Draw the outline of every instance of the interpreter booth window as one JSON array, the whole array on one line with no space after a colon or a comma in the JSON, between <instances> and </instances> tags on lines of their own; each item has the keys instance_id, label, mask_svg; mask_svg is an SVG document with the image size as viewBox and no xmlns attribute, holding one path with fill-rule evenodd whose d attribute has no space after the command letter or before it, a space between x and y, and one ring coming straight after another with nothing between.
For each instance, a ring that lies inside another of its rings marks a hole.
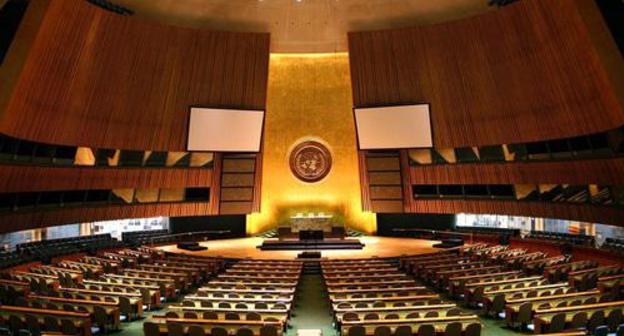
<instances>
[{"instance_id":1,"label":"interpreter booth window","mask_svg":"<svg viewBox=\"0 0 624 336\"><path fill-rule=\"evenodd\" d=\"M104 221L82 224L84 225L88 225L91 232L91 234L109 234L114 238L121 240L123 232L149 231L158 230L169 230L169 217L155 217L153 218L128 219L118 220Z\"/></svg>"}]
</instances>

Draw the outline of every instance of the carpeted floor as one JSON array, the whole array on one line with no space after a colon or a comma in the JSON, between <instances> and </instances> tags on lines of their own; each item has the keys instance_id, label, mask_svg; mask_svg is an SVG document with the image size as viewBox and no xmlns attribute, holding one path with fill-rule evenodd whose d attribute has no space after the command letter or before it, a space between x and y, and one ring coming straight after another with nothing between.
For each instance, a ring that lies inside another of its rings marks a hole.
<instances>
[{"instance_id":1,"label":"carpeted floor","mask_svg":"<svg viewBox=\"0 0 624 336\"><path fill-rule=\"evenodd\" d=\"M298 329L322 329L322 336L337 336L337 332L332 325L333 321L327 292L324 286L321 275L303 275L297 291L297 297L296 304L292 312L293 316L290 320L290 326L286 336L295 336Z\"/></svg>"}]
</instances>

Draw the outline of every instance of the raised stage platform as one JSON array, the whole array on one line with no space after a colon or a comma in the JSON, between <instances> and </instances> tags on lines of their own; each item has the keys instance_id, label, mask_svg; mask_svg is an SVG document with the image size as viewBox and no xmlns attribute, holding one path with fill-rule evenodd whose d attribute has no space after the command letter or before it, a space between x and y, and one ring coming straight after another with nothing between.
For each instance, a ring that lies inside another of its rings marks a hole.
<instances>
[{"instance_id":1,"label":"raised stage platform","mask_svg":"<svg viewBox=\"0 0 624 336\"><path fill-rule=\"evenodd\" d=\"M327 238L329 239L315 240L285 239L265 239L262 244L258 246L259 249L264 250L334 250L347 249L358 250L363 248L364 246L359 239L339 239Z\"/></svg>"},{"instance_id":2,"label":"raised stage platform","mask_svg":"<svg viewBox=\"0 0 624 336\"><path fill-rule=\"evenodd\" d=\"M414 255L434 252L441 250L432 246L440 241L424 240L409 238L398 238L367 236L357 238L365 246L361 249L321 250L323 257L335 259L361 258L380 257L395 257L403 255ZM207 247L209 250L193 252L181 250L177 248L175 244L162 246L158 248L166 251L184 253L191 255L228 257L232 258L279 259L291 260L296 258L299 253L305 250L261 250L256 247L261 245L265 239L257 237L248 238L228 239L200 242L200 245Z\"/></svg>"}]
</instances>

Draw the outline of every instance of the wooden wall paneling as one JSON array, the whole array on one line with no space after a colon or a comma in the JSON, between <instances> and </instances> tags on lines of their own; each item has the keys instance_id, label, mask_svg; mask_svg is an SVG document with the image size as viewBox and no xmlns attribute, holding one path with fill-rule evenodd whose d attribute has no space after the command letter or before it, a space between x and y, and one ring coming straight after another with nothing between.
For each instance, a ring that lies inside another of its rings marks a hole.
<instances>
[{"instance_id":1,"label":"wooden wall paneling","mask_svg":"<svg viewBox=\"0 0 624 336\"><path fill-rule=\"evenodd\" d=\"M21 23L5 56L4 60L0 65L0 120L2 120L7 106L13 93L14 88L19 79L19 76L27 59L27 56L38 32L41 23L47 10L50 0L40 0L38 1L30 1L23 17Z\"/></svg>"},{"instance_id":2,"label":"wooden wall paneling","mask_svg":"<svg viewBox=\"0 0 624 336\"><path fill-rule=\"evenodd\" d=\"M0 165L0 176L7 177L0 179L0 190L4 193L19 192L64 190L106 189L123 188L176 188L199 187L211 187L213 180L213 170L205 168L107 168L85 167L52 167L17 165Z\"/></svg>"},{"instance_id":3,"label":"wooden wall paneling","mask_svg":"<svg viewBox=\"0 0 624 336\"><path fill-rule=\"evenodd\" d=\"M269 35L264 33L244 33L222 32L168 26L131 17L113 14L91 5L84 1L57 0L51 1L0 124L0 131L19 138L48 143L124 149L182 151L186 146L189 106L209 106L248 109L264 109L268 77Z\"/></svg>"},{"instance_id":4,"label":"wooden wall paneling","mask_svg":"<svg viewBox=\"0 0 624 336\"><path fill-rule=\"evenodd\" d=\"M144 218L162 216L199 216L214 215L208 202L194 202L190 203L168 203L133 205L116 205L110 206L88 207L65 208L61 209L28 213L22 212L3 214L0 215L0 233L10 232L64 224L98 221L131 218Z\"/></svg>"},{"instance_id":5,"label":"wooden wall paneling","mask_svg":"<svg viewBox=\"0 0 624 336\"><path fill-rule=\"evenodd\" d=\"M255 199L257 194L255 190L255 184L257 176L256 169L258 166L256 154L224 154L222 161L220 199L219 214L247 214L253 212Z\"/></svg>"},{"instance_id":6,"label":"wooden wall paneling","mask_svg":"<svg viewBox=\"0 0 624 336\"><path fill-rule=\"evenodd\" d=\"M615 159L598 159L544 162L483 163L475 164L458 164L415 166L408 167L411 180L410 184L541 184L550 184L554 183L565 184L593 184L616 185L624 184L624 159L619 158Z\"/></svg>"},{"instance_id":7,"label":"wooden wall paneling","mask_svg":"<svg viewBox=\"0 0 624 336\"><path fill-rule=\"evenodd\" d=\"M359 150L358 153L358 163L359 169L360 187L361 193L362 211L371 211L372 209L370 194L369 175L366 163L366 152Z\"/></svg>"},{"instance_id":8,"label":"wooden wall paneling","mask_svg":"<svg viewBox=\"0 0 624 336\"><path fill-rule=\"evenodd\" d=\"M404 194L402 172L402 161L401 154L398 152L389 152L379 153L367 152L365 158L364 167L368 176L367 194L369 195L372 211L383 213L402 213L404 210ZM370 176L373 176L376 182L374 183Z\"/></svg>"},{"instance_id":9,"label":"wooden wall paneling","mask_svg":"<svg viewBox=\"0 0 624 336\"><path fill-rule=\"evenodd\" d=\"M404 205L402 200L398 201L399 200L377 200L373 199L371 202L371 210L376 213L404 213Z\"/></svg>"},{"instance_id":10,"label":"wooden wall paneling","mask_svg":"<svg viewBox=\"0 0 624 336\"><path fill-rule=\"evenodd\" d=\"M623 56L619 50L598 7L596 6L596 2L592 0L575 0L577 5L579 15L585 21L589 36L592 40L599 58L601 62L606 69L607 74L611 81L613 89L619 101L620 106L624 106L624 67L622 66Z\"/></svg>"},{"instance_id":11,"label":"wooden wall paneling","mask_svg":"<svg viewBox=\"0 0 624 336\"><path fill-rule=\"evenodd\" d=\"M261 152L256 154L255 170L254 179L254 195L253 199L252 212L260 212L261 208L261 201L262 179L263 156L262 147Z\"/></svg>"},{"instance_id":12,"label":"wooden wall paneling","mask_svg":"<svg viewBox=\"0 0 624 336\"><path fill-rule=\"evenodd\" d=\"M395 30L349 33L349 42L354 106L362 107L408 103L430 103L433 128L434 143L437 148L453 148L480 145L514 143L566 137L604 131L624 124L624 110L613 80L608 73L613 66L619 66L618 72L624 72L624 61L614 48L602 53L592 35L599 31L606 35L604 23L596 24L583 18L581 4L596 7L587 0L525 0L485 14L446 23ZM610 64L605 64L606 52L610 58Z\"/></svg>"},{"instance_id":13,"label":"wooden wall paneling","mask_svg":"<svg viewBox=\"0 0 624 336\"><path fill-rule=\"evenodd\" d=\"M223 153L215 153L213 167L213 172L210 193L210 213L219 214L219 210L221 189L221 179L223 163Z\"/></svg>"},{"instance_id":14,"label":"wooden wall paneling","mask_svg":"<svg viewBox=\"0 0 624 336\"><path fill-rule=\"evenodd\" d=\"M404 201L404 212L409 212L411 208L411 203L414 201L412 193L412 188L411 175L409 172L409 156L407 150L400 150L401 174L402 193L402 197Z\"/></svg>"},{"instance_id":15,"label":"wooden wall paneling","mask_svg":"<svg viewBox=\"0 0 624 336\"><path fill-rule=\"evenodd\" d=\"M416 213L429 213L452 214L460 213L483 214L496 214L518 216L531 216L547 218L566 219L624 226L624 209L615 207L598 206L582 204L558 203L534 202L524 202L497 200L450 200L416 200L413 202L411 212Z\"/></svg>"}]
</instances>

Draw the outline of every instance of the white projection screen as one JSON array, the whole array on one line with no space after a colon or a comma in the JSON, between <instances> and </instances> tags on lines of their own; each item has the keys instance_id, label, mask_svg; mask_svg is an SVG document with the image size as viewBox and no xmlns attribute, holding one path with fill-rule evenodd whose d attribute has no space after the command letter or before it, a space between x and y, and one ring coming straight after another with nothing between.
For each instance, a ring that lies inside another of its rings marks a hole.
<instances>
[{"instance_id":1,"label":"white projection screen","mask_svg":"<svg viewBox=\"0 0 624 336\"><path fill-rule=\"evenodd\" d=\"M418 105L411 105L365 108L358 108L354 109L359 148L363 150L386 149L415 148L424 148L433 147L430 116L428 104L420 104Z\"/></svg>"},{"instance_id":2,"label":"white projection screen","mask_svg":"<svg viewBox=\"0 0 624 336\"><path fill-rule=\"evenodd\" d=\"M190 113L189 127L187 149L189 151L241 152L258 152L260 148L264 115L264 111L258 110L240 110L208 108L198 108L192 107Z\"/></svg>"}]
</instances>

